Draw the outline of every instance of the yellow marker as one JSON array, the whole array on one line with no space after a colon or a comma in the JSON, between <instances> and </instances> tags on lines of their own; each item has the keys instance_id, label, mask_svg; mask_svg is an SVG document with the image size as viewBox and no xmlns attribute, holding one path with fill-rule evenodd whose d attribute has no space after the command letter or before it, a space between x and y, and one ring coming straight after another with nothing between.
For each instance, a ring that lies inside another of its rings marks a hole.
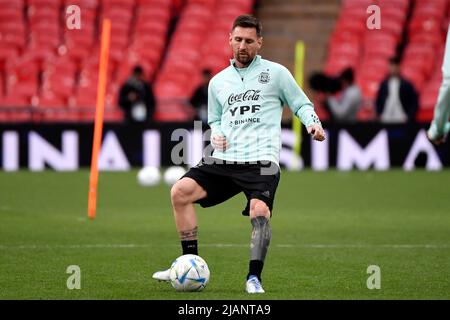
<instances>
[{"instance_id":1,"label":"yellow marker","mask_svg":"<svg viewBox=\"0 0 450 320\"><path fill-rule=\"evenodd\" d=\"M295 79L298 85L303 89L304 69L305 47L303 41L297 41L295 49ZM293 115L292 120L292 129L294 133L294 138L295 136L293 150L296 155L301 155L302 131L302 125L300 119Z\"/></svg>"}]
</instances>

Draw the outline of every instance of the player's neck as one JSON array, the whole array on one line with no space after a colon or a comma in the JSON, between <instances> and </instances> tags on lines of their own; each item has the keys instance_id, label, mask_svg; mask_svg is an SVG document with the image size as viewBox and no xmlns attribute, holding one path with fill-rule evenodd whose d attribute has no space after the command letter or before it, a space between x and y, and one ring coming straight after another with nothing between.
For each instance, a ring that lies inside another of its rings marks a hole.
<instances>
[{"instance_id":1,"label":"player's neck","mask_svg":"<svg viewBox=\"0 0 450 320\"><path fill-rule=\"evenodd\" d=\"M234 65L236 68L243 69L247 68L255 61L257 56L255 55L252 60L248 61L248 63L244 64L240 62L235 58L234 61Z\"/></svg>"},{"instance_id":2,"label":"player's neck","mask_svg":"<svg viewBox=\"0 0 450 320\"><path fill-rule=\"evenodd\" d=\"M248 62L250 63L244 64L243 64L239 62L236 59L234 63L234 64L236 68L242 69L246 68L250 65L252 61Z\"/></svg>"}]
</instances>

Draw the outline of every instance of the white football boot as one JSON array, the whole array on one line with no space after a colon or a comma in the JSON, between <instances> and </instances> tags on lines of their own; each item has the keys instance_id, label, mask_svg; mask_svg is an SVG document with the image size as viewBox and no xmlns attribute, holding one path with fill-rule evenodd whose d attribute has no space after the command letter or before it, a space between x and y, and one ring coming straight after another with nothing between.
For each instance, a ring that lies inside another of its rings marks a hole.
<instances>
[{"instance_id":1,"label":"white football boot","mask_svg":"<svg viewBox=\"0 0 450 320\"><path fill-rule=\"evenodd\" d=\"M265 293L264 289L263 289L261 284L257 276L251 275L247 281L246 284L246 289L247 293Z\"/></svg>"},{"instance_id":2,"label":"white football boot","mask_svg":"<svg viewBox=\"0 0 450 320\"><path fill-rule=\"evenodd\" d=\"M155 272L152 277L154 279L161 281L170 281L170 267L169 269L162 271Z\"/></svg>"}]
</instances>

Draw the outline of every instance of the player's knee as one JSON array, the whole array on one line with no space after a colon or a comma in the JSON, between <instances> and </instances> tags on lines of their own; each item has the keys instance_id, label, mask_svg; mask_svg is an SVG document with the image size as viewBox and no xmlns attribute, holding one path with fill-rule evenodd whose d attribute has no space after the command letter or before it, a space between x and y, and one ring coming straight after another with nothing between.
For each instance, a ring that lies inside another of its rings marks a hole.
<instances>
[{"instance_id":1,"label":"player's knee","mask_svg":"<svg viewBox=\"0 0 450 320\"><path fill-rule=\"evenodd\" d=\"M252 201L250 209L250 217L253 218L259 216L264 216L269 219L270 217L270 210L266 203L260 200L254 200L256 201Z\"/></svg>"},{"instance_id":2,"label":"player's knee","mask_svg":"<svg viewBox=\"0 0 450 320\"><path fill-rule=\"evenodd\" d=\"M171 192L171 196L172 204L175 206L185 205L190 203L191 201L191 196L192 192L187 184L180 180L172 186Z\"/></svg>"}]
</instances>

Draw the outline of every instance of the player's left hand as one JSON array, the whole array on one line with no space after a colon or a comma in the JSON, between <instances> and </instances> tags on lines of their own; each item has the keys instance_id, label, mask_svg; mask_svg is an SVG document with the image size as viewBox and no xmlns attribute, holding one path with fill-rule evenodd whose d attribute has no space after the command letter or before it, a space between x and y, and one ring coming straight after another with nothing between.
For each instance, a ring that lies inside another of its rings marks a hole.
<instances>
[{"instance_id":1,"label":"player's left hand","mask_svg":"<svg viewBox=\"0 0 450 320\"><path fill-rule=\"evenodd\" d=\"M308 127L307 128L307 132L312 136L314 140L321 141L325 140L325 133L323 129L320 125L314 124Z\"/></svg>"},{"instance_id":2,"label":"player's left hand","mask_svg":"<svg viewBox=\"0 0 450 320\"><path fill-rule=\"evenodd\" d=\"M436 138L432 138L429 133L428 131L427 133L427 137L429 141L433 143L433 144L438 146L439 145L444 144L446 142L446 138L445 136L441 136Z\"/></svg>"}]
</instances>

